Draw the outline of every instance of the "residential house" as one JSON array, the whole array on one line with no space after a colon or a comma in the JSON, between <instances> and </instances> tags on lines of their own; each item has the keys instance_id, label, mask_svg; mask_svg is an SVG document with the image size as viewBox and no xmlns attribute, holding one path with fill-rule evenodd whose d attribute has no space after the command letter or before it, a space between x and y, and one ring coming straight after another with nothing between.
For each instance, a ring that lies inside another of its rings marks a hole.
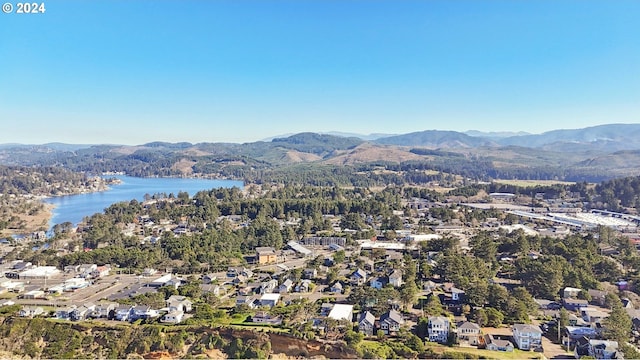
<instances>
[{"instance_id":1,"label":"residential house","mask_svg":"<svg viewBox=\"0 0 640 360\"><path fill-rule=\"evenodd\" d=\"M593 324L601 322L602 320L609 316L609 314L594 308L589 307L585 307L580 309L580 314L583 320L587 322L588 323Z\"/></svg>"},{"instance_id":2,"label":"residential house","mask_svg":"<svg viewBox=\"0 0 640 360\"><path fill-rule=\"evenodd\" d=\"M350 279L352 283L352 284L360 286L366 283L367 277L367 275L365 271L359 268L351 274Z\"/></svg>"},{"instance_id":3,"label":"residential house","mask_svg":"<svg viewBox=\"0 0 640 360\"><path fill-rule=\"evenodd\" d=\"M211 284L217 281L217 276L214 274L204 274L202 278L203 284Z\"/></svg>"},{"instance_id":4,"label":"residential house","mask_svg":"<svg viewBox=\"0 0 640 360\"><path fill-rule=\"evenodd\" d=\"M331 304L333 305L331 309L328 314L328 318L336 320L345 320L352 323L353 317L353 305L347 304Z\"/></svg>"},{"instance_id":5,"label":"residential house","mask_svg":"<svg viewBox=\"0 0 640 360\"><path fill-rule=\"evenodd\" d=\"M55 311L55 318L63 320L70 320L72 312L75 310L76 306L74 305L72 306L60 308Z\"/></svg>"},{"instance_id":6,"label":"residential house","mask_svg":"<svg viewBox=\"0 0 640 360\"><path fill-rule=\"evenodd\" d=\"M601 306L605 306L607 292L605 291L598 290L592 289L588 289L588 293L591 297L591 303L595 305Z\"/></svg>"},{"instance_id":7,"label":"residential house","mask_svg":"<svg viewBox=\"0 0 640 360\"><path fill-rule=\"evenodd\" d=\"M166 301L166 306L171 310L179 310L185 313L190 311L191 313L193 304L191 300L185 296L175 295L171 295Z\"/></svg>"},{"instance_id":8,"label":"residential house","mask_svg":"<svg viewBox=\"0 0 640 360\"><path fill-rule=\"evenodd\" d=\"M450 323L449 318L441 316L432 316L434 317L429 317L427 327L428 337L429 341L436 342L443 344L447 344L450 330Z\"/></svg>"},{"instance_id":9,"label":"residential house","mask_svg":"<svg viewBox=\"0 0 640 360\"><path fill-rule=\"evenodd\" d=\"M90 277L92 272L96 270L97 269L97 265L95 264L81 264L78 271L80 273L81 277Z\"/></svg>"},{"instance_id":10,"label":"residential house","mask_svg":"<svg viewBox=\"0 0 640 360\"><path fill-rule=\"evenodd\" d=\"M366 311L360 315L358 322L358 326L359 332L364 334L366 336L373 336L375 332L375 316L368 311Z\"/></svg>"},{"instance_id":11,"label":"residential house","mask_svg":"<svg viewBox=\"0 0 640 360\"><path fill-rule=\"evenodd\" d=\"M381 289L388 283L388 279L385 277L374 277L372 278L371 278L369 283L372 288L377 289Z\"/></svg>"},{"instance_id":12,"label":"residential house","mask_svg":"<svg viewBox=\"0 0 640 360\"><path fill-rule=\"evenodd\" d=\"M318 276L318 272L317 269L313 268L307 268L305 269L304 270L302 276L305 279L314 279Z\"/></svg>"},{"instance_id":13,"label":"residential house","mask_svg":"<svg viewBox=\"0 0 640 360\"><path fill-rule=\"evenodd\" d=\"M342 293L344 289L342 283L338 281L336 281L330 288L330 292L337 293Z\"/></svg>"},{"instance_id":14,"label":"residential house","mask_svg":"<svg viewBox=\"0 0 640 360\"><path fill-rule=\"evenodd\" d=\"M619 347L618 342L614 341L606 340L600 340L590 339L587 347L588 355L594 358L599 359L618 359L623 358L622 354L619 351Z\"/></svg>"},{"instance_id":15,"label":"residential house","mask_svg":"<svg viewBox=\"0 0 640 360\"><path fill-rule=\"evenodd\" d=\"M44 313L44 309L42 307L36 306L23 306L21 310L19 312L19 316L22 317L28 317L32 318L36 316L40 315Z\"/></svg>"},{"instance_id":16,"label":"residential house","mask_svg":"<svg viewBox=\"0 0 640 360\"><path fill-rule=\"evenodd\" d=\"M561 301L563 301L563 305L565 309L573 312L578 311L582 308L587 307L589 305L587 300L579 299L567 298L565 298Z\"/></svg>"},{"instance_id":17,"label":"residential house","mask_svg":"<svg viewBox=\"0 0 640 360\"><path fill-rule=\"evenodd\" d=\"M8 299L2 299L4 300L0 300L0 307L7 306L11 306L15 304L16 303L12 300Z\"/></svg>"},{"instance_id":18,"label":"residential house","mask_svg":"<svg viewBox=\"0 0 640 360\"><path fill-rule=\"evenodd\" d=\"M160 322L165 323L174 323L172 324L178 323L182 321L184 317L184 312L180 310L175 310L175 309L170 311L161 317Z\"/></svg>"},{"instance_id":19,"label":"residential house","mask_svg":"<svg viewBox=\"0 0 640 360\"><path fill-rule=\"evenodd\" d=\"M132 311L131 318L134 321L140 319L147 319L155 317L159 315L158 311L153 309L149 306L145 305L138 305L140 306L135 306Z\"/></svg>"},{"instance_id":20,"label":"residential house","mask_svg":"<svg viewBox=\"0 0 640 360\"><path fill-rule=\"evenodd\" d=\"M238 285L246 284L248 280L248 279L246 276L239 274L237 276L236 275L232 281L233 284Z\"/></svg>"},{"instance_id":21,"label":"residential house","mask_svg":"<svg viewBox=\"0 0 640 360\"><path fill-rule=\"evenodd\" d=\"M464 298L465 292L462 290L455 287L451 287L449 291L450 291L451 296L451 300L455 302L462 302Z\"/></svg>"},{"instance_id":22,"label":"residential house","mask_svg":"<svg viewBox=\"0 0 640 360\"><path fill-rule=\"evenodd\" d=\"M528 324L513 324L513 338L515 342L517 347L521 350L526 350L537 349L542 347L541 336L542 338L542 333L541 329L537 326Z\"/></svg>"},{"instance_id":23,"label":"residential house","mask_svg":"<svg viewBox=\"0 0 640 360\"><path fill-rule=\"evenodd\" d=\"M311 280L307 279L304 279L306 280L302 280L298 285L297 284L294 290L297 292L304 293L309 292L312 284Z\"/></svg>"},{"instance_id":24,"label":"residential house","mask_svg":"<svg viewBox=\"0 0 640 360\"><path fill-rule=\"evenodd\" d=\"M577 298L578 295L582 290L578 288L570 287L565 287L563 290L563 298Z\"/></svg>"},{"instance_id":25,"label":"residential house","mask_svg":"<svg viewBox=\"0 0 640 360\"><path fill-rule=\"evenodd\" d=\"M101 278L105 277L109 275L111 269L110 266L104 265L102 266L98 266L95 270L91 272L91 277L96 278Z\"/></svg>"},{"instance_id":26,"label":"residential house","mask_svg":"<svg viewBox=\"0 0 640 360\"><path fill-rule=\"evenodd\" d=\"M95 305L93 304L85 304L76 308L72 311L70 315L70 319L74 321L81 321L87 319L95 307Z\"/></svg>"},{"instance_id":27,"label":"residential house","mask_svg":"<svg viewBox=\"0 0 640 360\"><path fill-rule=\"evenodd\" d=\"M470 345L476 346L480 344L482 335L481 334L481 329L479 325L471 322L465 321L457 326L457 336L458 340L469 344Z\"/></svg>"},{"instance_id":28,"label":"residential house","mask_svg":"<svg viewBox=\"0 0 640 360\"><path fill-rule=\"evenodd\" d=\"M253 317L252 315L251 321L254 323L259 323L275 325L280 325L282 322L282 318L278 316L273 316L263 311L258 311Z\"/></svg>"},{"instance_id":29,"label":"residential house","mask_svg":"<svg viewBox=\"0 0 640 360\"><path fill-rule=\"evenodd\" d=\"M258 247L254 250L256 250L256 257L258 264L263 264L276 263L277 259L276 252L274 248L270 247Z\"/></svg>"},{"instance_id":30,"label":"residential house","mask_svg":"<svg viewBox=\"0 0 640 360\"><path fill-rule=\"evenodd\" d=\"M507 340L497 339L492 336L494 335L485 335L484 338L485 347L487 350L498 351L502 351L513 352L514 348L513 344Z\"/></svg>"},{"instance_id":31,"label":"residential house","mask_svg":"<svg viewBox=\"0 0 640 360\"><path fill-rule=\"evenodd\" d=\"M250 295L246 296L240 296L236 297L236 306L246 305L251 309L256 308L258 305L257 297L253 295Z\"/></svg>"},{"instance_id":32,"label":"residential house","mask_svg":"<svg viewBox=\"0 0 640 360\"><path fill-rule=\"evenodd\" d=\"M114 303L99 303L101 304L97 304L91 313L90 316L94 318L109 318L113 317L112 311L113 312L114 312L116 308L116 304Z\"/></svg>"},{"instance_id":33,"label":"residential house","mask_svg":"<svg viewBox=\"0 0 640 360\"><path fill-rule=\"evenodd\" d=\"M386 313L380 317L380 329L387 335L393 334L400 330L401 326L405 323L404 319L400 313L394 310L390 310Z\"/></svg>"},{"instance_id":34,"label":"residential house","mask_svg":"<svg viewBox=\"0 0 640 360\"><path fill-rule=\"evenodd\" d=\"M265 295L264 293L260 299L260 306L263 306L272 307L277 305L280 299L281 294L273 293L266 293Z\"/></svg>"},{"instance_id":35,"label":"residential house","mask_svg":"<svg viewBox=\"0 0 640 360\"><path fill-rule=\"evenodd\" d=\"M389 275L388 279L390 284L395 287L400 287L403 283L403 274L401 270L395 270Z\"/></svg>"},{"instance_id":36,"label":"residential house","mask_svg":"<svg viewBox=\"0 0 640 360\"><path fill-rule=\"evenodd\" d=\"M262 294L273 293L278 287L278 281L274 279L272 279L262 283L259 288L259 293Z\"/></svg>"},{"instance_id":37,"label":"residential house","mask_svg":"<svg viewBox=\"0 0 640 360\"><path fill-rule=\"evenodd\" d=\"M127 321L130 319L132 310L134 308L130 305L119 305L115 310L115 319L119 321Z\"/></svg>"},{"instance_id":38,"label":"residential house","mask_svg":"<svg viewBox=\"0 0 640 360\"><path fill-rule=\"evenodd\" d=\"M278 292L281 293L289 293L291 290L293 286L293 281L290 279L286 279L278 288Z\"/></svg>"}]
</instances>

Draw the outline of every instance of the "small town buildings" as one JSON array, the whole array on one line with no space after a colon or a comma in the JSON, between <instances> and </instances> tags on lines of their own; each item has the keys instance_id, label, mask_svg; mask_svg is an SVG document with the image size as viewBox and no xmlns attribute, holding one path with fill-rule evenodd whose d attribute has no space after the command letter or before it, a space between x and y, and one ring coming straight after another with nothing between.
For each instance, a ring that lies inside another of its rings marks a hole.
<instances>
[{"instance_id":1,"label":"small town buildings","mask_svg":"<svg viewBox=\"0 0 640 360\"><path fill-rule=\"evenodd\" d=\"M330 288L330 291L334 293L338 293L340 294L342 293L344 289L342 284L340 281L336 281Z\"/></svg>"},{"instance_id":2,"label":"small town buildings","mask_svg":"<svg viewBox=\"0 0 640 360\"><path fill-rule=\"evenodd\" d=\"M457 327L457 337L459 341L464 342L470 345L477 346L481 343L482 334L481 333L481 329L479 325L471 322L466 321L461 323Z\"/></svg>"},{"instance_id":3,"label":"small town buildings","mask_svg":"<svg viewBox=\"0 0 640 360\"><path fill-rule=\"evenodd\" d=\"M364 334L366 336L373 336L375 332L375 316L368 311L363 312L358 319L358 326L359 332Z\"/></svg>"},{"instance_id":4,"label":"small town buildings","mask_svg":"<svg viewBox=\"0 0 640 360\"><path fill-rule=\"evenodd\" d=\"M359 268L351 274L350 279L350 280L352 284L360 286L366 283L367 277L367 275L365 271Z\"/></svg>"},{"instance_id":5,"label":"small town buildings","mask_svg":"<svg viewBox=\"0 0 640 360\"><path fill-rule=\"evenodd\" d=\"M166 305L170 310L178 310L184 313L192 311L192 307L193 305L192 301L188 298L184 296L176 295L171 295L166 301Z\"/></svg>"},{"instance_id":6,"label":"small town buildings","mask_svg":"<svg viewBox=\"0 0 640 360\"><path fill-rule=\"evenodd\" d=\"M563 305L565 309L573 312L578 311L582 308L587 307L589 305L587 300L570 298L565 298L561 301L563 301Z\"/></svg>"},{"instance_id":7,"label":"small town buildings","mask_svg":"<svg viewBox=\"0 0 640 360\"><path fill-rule=\"evenodd\" d=\"M254 309L255 308L259 305L259 302L256 296L252 295L249 295L245 296L237 296L236 299L236 306L247 305L250 309Z\"/></svg>"},{"instance_id":8,"label":"small town buildings","mask_svg":"<svg viewBox=\"0 0 640 360\"><path fill-rule=\"evenodd\" d=\"M109 318L113 317L114 314L111 313L115 311L115 310L117 306L115 303L100 303L95 306L95 307L92 312L91 311L90 317L95 318Z\"/></svg>"},{"instance_id":9,"label":"small town buildings","mask_svg":"<svg viewBox=\"0 0 640 360\"><path fill-rule=\"evenodd\" d=\"M260 299L260 306L264 306L271 307L276 306L280 300L281 295L277 293L266 293L265 295L264 293Z\"/></svg>"},{"instance_id":10,"label":"small town buildings","mask_svg":"<svg viewBox=\"0 0 640 360\"><path fill-rule=\"evenodd\" d=\"M280 325L282 322L282 318L278 316L273 316L263 311L258 311L253 317L252 315L251 321L254 323L258 323L274 325Z\"/></svg>"},{"instance_id":11,"label":"small town buildings","mask_svg":"<svg viewBox=\"0 0 640 360\"><path fill-rule=\"evenodd\" d=\"M40 299L45 297L45 292L41 290L33 290L23 294L22 297L25 299Z\"/></svg>"},{"instance_id":12,"label":"small town buildings","mask_svg":"<svg viewBox=\"0 0 640 360\"><path fill-rule=\"evenodd\" d=\"M281 293L287 293L291 292L293 285L293 281L290 279L286 279L278 288L278 292Z\"/></svg>"},{"instance_id":13,"label":"small town buildings","mask_svg":"<svg viewBox=\"0 0 640 360\"><path fill-rule=\"evenodd\" d=\"M91 312L95 307L95 305L91 304L86 304L75 308L71 313L70 316L70 320L76 321L80 321L84 320L88 318Z\"/></svg>"},{"instance_id":14,"label":"small town buildings","mask_svg":"<svg viewBox=\"0 0 640 360\"><path fill-rule=\"evenodd\" d=\"M501 339L497 339L492 335L484 335L485 348L488 350L497 351L503 351L510 352L514 351L514 346L510 341Z\"/></svg>"},{"instance_id":15,"label":"small town buildings","mask_svg":"<svg viewBox=\"0 0 640 360\"><path fill-rule=\"evenodd\" d=\"M110 266L104 265L102 266L98 266L95 270L91 272L91 276L94 278L102 278L107 276L110 274L110 270L111 270Z\"/></svg>"},{"instance_id":16,"label":"small town buildings","mask_svg":"<svg viewBox=\"0 0 640 360\"><path fill-rule=\"evenodd\" d=\"M353 322L353 305L345 304L334 304L329 313L328 317L335 320L345 320L349 322Z\"/></svg>"},{"instance_id":17,"label":"small town buildings","mask_svg":"<svg viewBox=\"0 0 640 360\"><path fill-rule=\"evenodd\" d=\"M298 284L296 286L294 290L295 290L295 292L305 293L310 291L311 289L311 284L312 284L311 280L307 279L303 280Z\"/></svg>"},{"instance_id":18,"label":"small town buildings","mask_svg":"<svg viewBox=\"0 0 640 360\"><path fill-rule=\"evenodd\" d=\"M277 257L275 249L271 247L258 247L254 250L256 250L256 255L257 263L260 264L265 264L276 263L277 259Z\"/></svg>"},{"instance_id":19,"label":"small town buildings","mask_svg":"<svg viewBox=\"0 0 640 360\"><path fill-rule=\"evenodd\" d=\"M578 288L570 287L565 287L563 290L563 298L576 298L578 295L582 290Z\"/></svg>"},{"instance_id":20,"label":"small town buildings","mask_svg":"<svg viewBox=\"0 0 640 360\"><path fill-rule=\"evenodd\" d=\"M65 320L70 320L72 312L75 310L76 306L72 306L60 308L55 311L55 315L54 315L56 319Z\"/></svg>"},{"instance_id":21,"label":"small town buildings","mask_svg":"<svg viewBox=\"0 0 640 360\"><path fill-rule=\"evenodd\" d=\"M307 268L303 270L303 272L302 277L305 279L314 279L318 276L318 272L317 269L313 268Z\"/></svg>"},{"instance_id":22,"label":"small town buildings","mask_svg":"<svg viewBox=\"0 0 640 360\"><path fill-rule=\"evenodd\" d=\"M380 329L387 335L395 334L401 327L405 323L404 319L400 313L394 310L390 310L384 314L380 318Z\"/></svg>"},{"instance_id":23,"label":"small town buildings","mask_svg":"<svg viewBox=\"0 0 640 360\"><path fill-rule=\"evenodd\" d=\"M385 277L374 277L372 278L371 278L369 283L372 288L377 289L381 289L388 283L388 279Z\"/></svg>"},{"instance_id":24,"label":"small town buildings","mask_svg":"<svg viewBox=\"0 0 640 360\"><path fill-rule=\"evenodd\" d=\"M147 319L151 318L156 317L159 315L158 311L154 309L147 305L139 305L134 307L133 308L130 317L132 321L134 321L140 319Z\"/></svg>"},{"instance_id":25,"label":"small town buildings","mask_svg":"<svg viewBox=\"0 0 640 360\"><path fill-rule=\"evenodd\" d=\"M429 341L436 342L443 344L447 344L450 330L450 323L449 318L441 316L432 316L434 317L429 317L427 327L428 337Z\"/></svg>"},{"instance_id":26,"label":"small town buildings","mask_svg":"<svg viewBox=\"0 0 640 360\"><path fill-rule=\"evenodd\" d=\"M273 293L278 287L278 281L274 279L272 279L262 283L259 288L259 293L262 294Z\"/></svg>"},{"instance_id":27,"label":"small town buildings","mask_svg":"<svg viewBox=\"0 0 640 360\"><path fill-rule=\"evenodd\" d=\"M622 354L619 351L619 345L616 341L589 339L583 338L578 341L574 350L574 357L578 359L585 356L589 356L596 359L618 359L623 358Z\"/></svg>"},{"instance_id":28,"label":"small town buildings","mask_svg":"<svg viewBox=\"0 0 640 360\"><path fill-rule=\"evenodd\" d=\"M591 297L591 303L595 305L601 306L605 306L607 292L599 290L592 289L588 289L588 293Z\"/></svg>"},{"instance_id":29,"label":"small town buildings","mask_svg":"<svg viewBox=\"0 0 640 360\"><path fill-rule=\"evenodd\" d=\"M515 342L517 347L521 350L528 350L537 349L542 347L541 336L542 338L542 333L541 329L537 326L528 324L513 324L513 338Z\"/></svg>"},{"instance_id":30,"label":"small town buildings","mask_svg":"<svg viewBox=\"0 0 640 360\"><path fill-rule=\"evenodd\" d=\"M161 317L160 322L165 323L169 323L174 324L178 323L182 321L184 317L184 312L180 310L175 310L175 309L170 311Z\"/></svg>"},{"instance_id":31,"label":"small town buildings","mask_svg":"<svg viewBox=\"0 0 640 360\"><path fill-rule=\"evenodd\" d=\"M589 307L585 307L580 309L580 314L582 318L585 322L590 323L592 324L601 322L603 320L609 316L609 314L607 313L594 308Z\"/></svg>"},{"instance_id":32,"label":"small town buildings","mask_svg":"<svg viewBox=\"0 0 640 360\"><path fill-rule=\"evenodd\" d=\"M22 317L27 317L32 318L36 316L40 315L44 313L44 309L42 307L36 306L24 306L19 312L19 316Z\"/></svg>"},{"instance_id":33,"label":"small town buildings","mask_svg":"<svg viewBox=\"0 0 640 360\"><path fill-rule=\"evenodd\" d=\"M388 280L391 285L395 287L401 287L403 283L403 278L402 280L403 275L401 270L395 270L389 275Z\"/></svg>"},{"instance_id":34,"label":"small town buildings","mask_svg":"<svg viewBox=\"0 0 640 360\"><path fill-rule=\"evenodd\" d=\"M119 321L127 321L130 319L132 310L134 308L130 305L119 305L115 310L115 319Z\"/></svg>"}]
</instances>

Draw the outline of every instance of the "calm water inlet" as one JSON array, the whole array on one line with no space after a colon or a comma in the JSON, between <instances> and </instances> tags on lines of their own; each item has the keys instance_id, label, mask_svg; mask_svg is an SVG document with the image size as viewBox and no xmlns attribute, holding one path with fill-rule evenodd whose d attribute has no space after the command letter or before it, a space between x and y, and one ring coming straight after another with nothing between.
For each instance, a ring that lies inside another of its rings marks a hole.
<instances>
[{"instance_id":1,"label":"calm water inlet","mask_svg":"<svg viewBox=\"0 0 640 360\"><path fill-rule=\"evenodd\" d=\"M178 192L187 192L191 197L201 190L209 190L215 188L229 188L234 187L243 188L243 182L232 180L216 180L173 178L142 178L126 176L114 176L123 182L117 185L111 185L108 191L49 198L44 201L54 205L53 215L48 227L66 222L70 222L76 225L86 216L102 212L113 203L134 200L143 201L145 194L153 195L159 193L173 194L177 196Z\"/></svg>"}]
</instances>

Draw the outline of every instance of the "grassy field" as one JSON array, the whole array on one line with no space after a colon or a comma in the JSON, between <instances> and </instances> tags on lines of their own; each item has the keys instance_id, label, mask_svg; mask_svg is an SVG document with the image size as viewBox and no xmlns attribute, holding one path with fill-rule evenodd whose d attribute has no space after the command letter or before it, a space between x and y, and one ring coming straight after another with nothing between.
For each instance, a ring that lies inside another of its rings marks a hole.
<instances>
[{"instance_id":1,"label":"grassy field","mask_svg":"<svg viewBox=\"0 0 640 360\"><path fill-rule=\"evenodd\" d=\"M523 351L516 349L512 352L493 351L484 349L456 347L449 347L438 345L434 346L427 346L432 350L437 353L451 352L467 354L470 354L490 359L543 359L543 355L539 353L527 351Z\"/></svg>"},{"instance_id":2,"label":"grassy field","mask_svg":"<svg viewBox=\"0 0 640 360\"><path fill-rule=\"evenodd\" d=\"M575 184L575 182L571 182L551 180L502 180L498 179L493 181L496 183L516 186L523 187L527 187L546 186L558 184L565 185L570 185Z\"/></svg>"}]
</instances>

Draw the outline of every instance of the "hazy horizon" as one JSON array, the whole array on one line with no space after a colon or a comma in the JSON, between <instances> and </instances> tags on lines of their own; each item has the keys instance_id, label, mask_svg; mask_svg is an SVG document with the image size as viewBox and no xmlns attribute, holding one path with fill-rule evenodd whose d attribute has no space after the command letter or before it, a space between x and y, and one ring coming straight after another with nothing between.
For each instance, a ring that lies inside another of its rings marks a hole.
<instances>
[{"instance_id":1,"label":"hazy horizon","mask_svg":"<svg viewBox=\"0 0 640 360\"><path fill-rule=\"evenodd\" d=\"M640 1L543 1L529 2L497 1L364 1L360 2L292 1L188 1L158 2L147 0L133 2L98 0L89 2L69 1L47 2L46 14L0 14L0 118L3 124L0 143L142 144L154 141L179 142L251 142L284 134L307 132L329 132L402 134L426 130L541 133L558 129L575 129L613 123L640 124L640 28L636 23L640 15Z\"/></svg>"}]
</instances>

